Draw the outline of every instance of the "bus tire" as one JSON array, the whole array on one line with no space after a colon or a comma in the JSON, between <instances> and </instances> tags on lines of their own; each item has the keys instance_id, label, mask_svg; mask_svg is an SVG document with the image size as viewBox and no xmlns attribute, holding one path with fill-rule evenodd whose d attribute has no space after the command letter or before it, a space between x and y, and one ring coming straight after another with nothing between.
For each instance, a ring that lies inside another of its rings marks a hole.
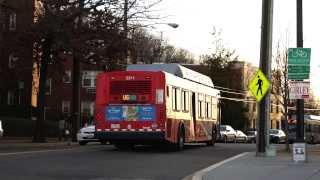
<instances>
[{"instance_id":1,"label":"bus tire","mask_svg":"<svg viewBox=\"0 0 320 180\"><path fill-rule=\"evenodd\" d=\"M174 145L174 150L179 151L183 150L184 149L185 135L185 131L183 126L180 126L178 132L177 137L177 141Z\"/></svg>"},{"instance_id":2,"label":"bus tire","mask_svg":"<svg viewBox=\"0 0 320 180\"><path fill-rule=\"evenodd\" d=\"M216 141L216 135L217 137L216 129L214 128L212 129L212 133L211 137L212 139L206 142L207 146L214 146Z\"/></svg>"}]
</instances>

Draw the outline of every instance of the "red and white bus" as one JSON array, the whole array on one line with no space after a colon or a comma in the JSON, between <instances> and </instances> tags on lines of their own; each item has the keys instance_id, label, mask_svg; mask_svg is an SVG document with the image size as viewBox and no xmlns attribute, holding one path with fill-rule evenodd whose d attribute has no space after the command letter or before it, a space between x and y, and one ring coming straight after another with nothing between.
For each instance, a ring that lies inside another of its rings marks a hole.
<instances>
[{"instance_id":1,"label":"red and white bus","mask_svg":"<svg viewBox=\"0 0 320 180\"><path fill-rule=\"evenodd\" d=\"M108 141L119 148L126 148L134 146L135 144L154 143L168 143L178 150L182 150L185 142L205 142L209 145L214 145L218 131L218 111L219 91L215 89L210 78L204 75L191 70L177 64L149 64L147 65L129 65L126 71L107 72L97 75L96 104L95 118L96 122L96 137L101 140Z\"/></svg>"}]
</instances>

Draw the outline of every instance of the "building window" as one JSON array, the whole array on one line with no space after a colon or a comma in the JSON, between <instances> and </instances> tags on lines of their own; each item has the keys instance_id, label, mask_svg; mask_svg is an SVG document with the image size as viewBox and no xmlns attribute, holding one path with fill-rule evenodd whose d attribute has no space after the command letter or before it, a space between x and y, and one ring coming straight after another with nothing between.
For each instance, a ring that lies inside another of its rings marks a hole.
<instances>
[{"instance_id":1,"label":"building window","mask_svg":"<svg viewBox=\"0 0 320 180\"><path fill-rule=\"evenodd\" d=\"M11 13L9 16L9 30L11 31L15 31L16 29L16 13Z\"/></svg>"},{"instance_id":2,"label":"building window","mask_svg":"<svg viewBox=\"0 0 320 180\"><path fill-rule=\"evenodd\" d=\"M86 101L85 101L81 103L81 111L82 115L87 117L92 116L93 116L94 112L94 102Z\"/></svg>"},{"instance_id":3,"label":"building window","mask_svg":"<svg viewBox=\"0 0 320 180\"><path fill-rule=\"evenodd\" d=\"M69 115L70 111L70 101L62 101L62 113L67 114Z\"/></svg>"},{"instance_id":4,"label":"building window","mask_svg":"<svg viewBox=\"0 0 320 180\"><path fill-rule=\"evenodd\" d=\"M46 81L46 92L45 90L46 94L47 95L51 95L52 93L52 79L50 78L49 77Z\"/></svg>"},{"instance_id":5,"label":"building window","mask_svg":"<svg viewBox=\"0 0 320 180\"><path fill-rule=\"evenodd\" d=\"M14 103L14 92L12 91L8 91L7 102L8 105L13 105Z\"/></svg>"},{"instance_id":6,"label":"building window","mask_svg":"<svg viewBox=\"0 0 320 180\"><path fill-rule=\"evenodd\" d=\"M8 66L10 69L15 68L16 62L18 61L18 57L16 57L14 53L12 53L9 55Z\"/></svg>"},{"instance_id":7,"label":"building window","mask_svg":"<svg viewBox=\"0 0 320 180\"><path fill-rule=\"evenodd\" d=\"M96 77L99 72L97 71L85 71L83 72L82 81L82 86L88 88L95 88L96 86Z\"/></svg>"},{"instance_id":8,"label":"building window","mask_svg":"<svg viewBox=\"0 0 320 180\"><path fill-rule=\"evenodd\" d=\"M273 113L273 108L274 104L273 106L273 101L271 101L270 112Z\"/></svg>"},{"instance_id":9,"label":"building window","mask_svg":"<svg viewBox=\"0 0 320 180\"><path fill-rule=\"evenodd\" d=\"M71 83L71 71L69 70L67 71L65 71L64 75L62 81L63 79L63 83Z\"/></svg>"},{"instance_id":10,"label":"building window","mask_svg":"<svg viewBox=\"0 0 320 180\"><path fill-rule=\"evenodd\" d=\"M279 113L279 101L277 99L276 109L276 113Z\"/></svg>"}]
</instances>

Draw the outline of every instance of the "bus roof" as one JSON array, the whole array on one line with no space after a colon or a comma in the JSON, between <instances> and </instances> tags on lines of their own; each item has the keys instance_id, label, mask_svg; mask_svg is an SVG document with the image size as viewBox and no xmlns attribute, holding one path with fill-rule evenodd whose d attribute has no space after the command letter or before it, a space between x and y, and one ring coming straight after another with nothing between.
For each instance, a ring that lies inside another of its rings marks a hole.
<instances>
[{"instance_id":1,"label":"bus roof","mask_svg":"<svg viewBox=\"0 0 320 180\"><path fill-rule=\"evenodd\" d=\"M140 64L128 65L127 67L127 71L163 71L174 75L179 77L193 81L198 83L203 84L207 86L214 87L213 83L210 77L207 76L187 68L175 63L172 63L168 64Z\"/></svg>"}]
</instances>

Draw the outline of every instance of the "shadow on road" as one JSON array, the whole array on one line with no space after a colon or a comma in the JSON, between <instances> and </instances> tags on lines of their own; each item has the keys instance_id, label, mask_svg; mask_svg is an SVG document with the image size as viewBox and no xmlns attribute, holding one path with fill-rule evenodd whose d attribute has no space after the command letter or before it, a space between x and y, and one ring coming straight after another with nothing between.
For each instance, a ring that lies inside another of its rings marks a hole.
<instances>
[{"instance_id":1,"label":"shadow on road","mask_svg":"<svg viewBox=\"0 0 320 180\"><path fill-rule=\"evenodd\" d=\"M128 152L133 153L131 152L138 153L173 153L180 152L173 149L173 148L168 145L136 145L132 148L126 149L119 149L113 146L110 146L113 148L107 149L106 150L106 151L121 152ZM207 148L205 144L202 144L198 143L196 144L185 144L184 149L182 152L185 152L202 148Z\"/></svg>"}]
</instances>

